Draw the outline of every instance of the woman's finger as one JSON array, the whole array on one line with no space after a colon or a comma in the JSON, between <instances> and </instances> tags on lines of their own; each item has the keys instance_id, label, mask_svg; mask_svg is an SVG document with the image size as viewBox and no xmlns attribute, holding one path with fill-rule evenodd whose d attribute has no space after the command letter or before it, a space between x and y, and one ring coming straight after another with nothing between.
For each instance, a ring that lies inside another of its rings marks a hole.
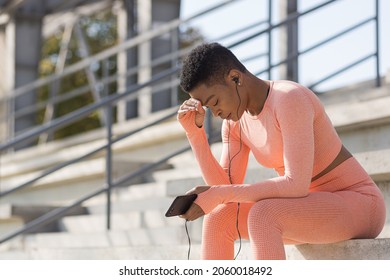
<instances>
[{"instance_id":1,"label":"woman's finger","mask_svg":"<svg viewBox=\"0 0 390 280\"><path fill-rule=\"evenodd\" d=\"M205 214L201 208L195 203L193 203L189 209L185 214L180 216L180 217L189 221L193 221L205 215Z\"/></svg>"}]
</instances>

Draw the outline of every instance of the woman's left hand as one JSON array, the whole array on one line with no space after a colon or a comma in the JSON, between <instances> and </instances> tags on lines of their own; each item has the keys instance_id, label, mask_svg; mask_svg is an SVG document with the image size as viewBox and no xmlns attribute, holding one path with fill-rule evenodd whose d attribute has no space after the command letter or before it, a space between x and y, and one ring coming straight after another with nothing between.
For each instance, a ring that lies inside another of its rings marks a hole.
<instances>
[{"instance_id":1,"label":"woman's left hand","mask_svg":"<svg viewBox=\"0 0 390 280\"><path fill-rule=\"evenodd\" d=\"M185 214L180 216L180 217L185 219L189 221L193 221L201 217L205 214L201 207L195 203L192 203L191 207L189 209ZM199 194L208 190L209 188L210 190L210 186L197 186L186 193L186 195L195 194Z\"/></svg>"}]
</instances>

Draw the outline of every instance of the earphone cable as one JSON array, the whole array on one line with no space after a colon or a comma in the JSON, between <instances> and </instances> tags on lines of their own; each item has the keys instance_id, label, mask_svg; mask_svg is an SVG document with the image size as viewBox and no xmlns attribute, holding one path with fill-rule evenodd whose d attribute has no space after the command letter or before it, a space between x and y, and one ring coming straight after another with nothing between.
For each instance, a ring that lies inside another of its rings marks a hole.
<instances>
[{"instance_id":1,"label":"earphone cable","mask_svg":"<svg viewBox=\"0 0 390 280\"><path fill-rule=\"evenodd\" d=\"M187 260L190 260L191 245L191 241L188 229L188 221L186 218L185 224L185 228L188 240L189 245L187 257Z\"/></svg>"},{"instance_id":2,"label":"earphone cable","mask_svg":"<svg viewBox=\"0 0 390 280\"><path fill-rule=\"evenodd\" d=\"M238 120L239 124L240 138L240 143L238 152L231 158L230 151L230 122L228 122L228 127L229 131L228 136L228 159L229 157L228 175L230 184L234 184L233 183L231 176L231 165L234 158L241 152L242 148L242 129L240 121ZM236 225L236 227L239 239L239 248L236 255L235 255L234 259L235 261L241 251L242 245L242 240L241 235L239 229L239 219L240 203L237 203ZM190 236L188 230L188 220L186 220L185 223L185 228L188 240L189 247L188 248L187 260L190 260L191 246L191 241ZM239 99L239 104L237 110L237 116L238 116L241 103L241 99L238 90L238 86L236 82L236 89L237 95Z\"/></svg>"}]
</instances>

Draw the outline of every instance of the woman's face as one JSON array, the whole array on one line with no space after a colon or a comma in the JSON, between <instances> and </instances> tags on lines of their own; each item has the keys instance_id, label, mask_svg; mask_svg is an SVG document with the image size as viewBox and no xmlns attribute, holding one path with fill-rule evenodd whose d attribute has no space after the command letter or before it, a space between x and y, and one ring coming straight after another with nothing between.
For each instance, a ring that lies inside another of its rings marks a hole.
<instances>
[{"instance_id":1,"label":"woman's face","mask_svg":"<svg viewBox=\"0 0 390 280\"><path fill-rule=\"evenodd\" d=\"M208 107L212 112L214 116L217 116L227 120L238 121L244 112L246 99L239 94L240 87L233 81L229 79L225 84L216 84L211 86L207 86L204 84L197 86L194 90L189 93L191 97L200 101L202 105Z\"/></svg>"}]
</instances>

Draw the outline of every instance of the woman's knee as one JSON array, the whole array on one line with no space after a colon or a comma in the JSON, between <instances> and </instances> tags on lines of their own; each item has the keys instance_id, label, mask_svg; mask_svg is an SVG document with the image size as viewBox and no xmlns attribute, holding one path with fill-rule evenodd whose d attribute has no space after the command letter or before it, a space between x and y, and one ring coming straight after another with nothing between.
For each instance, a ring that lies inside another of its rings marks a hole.
<instances>
[{"instance_id":1,"label":"woman's knee","mask_svg":"<svg viewBox=\"0 0 390 280\"><path fill-rule=\"evenodd\" d=\"M248 226L250 231L252 227L253 228L258 228L262 226L269 226L274 225L278 223L278 209L277 204L274 199L264 199L266 200L261 200L255 203L250 210L248 217Z\"/></svg>"},{"instance_id":2,"label":"woman's knee","mask_svg":"<svg viewBox=\"0 0 390 280\"><path fill-rule=\"evenodd\" d=\"M207 215L206 215L204 219L203 230L203 235L204 237L210 234L214 236L221 236L228 237L234 240L237 238L237 204L235 203L226 204L220 205ZM243 234L247 234L247 230L243 230Z\"/></svg>"},{"instance_id":3,"label":"woman's knee","mask_svg":"<svg viewBox=\"0 0 390 280\"><path fill-rule=\"evenodd\" d=\"M228 203L230 204L224 204L220 205L207 215L204 217L205 223L212 225L214 227L219 226L226 227L227 224L231 223L235 223L237 210L237 204L233 203Z\"/></svg>"}]
</instances>

